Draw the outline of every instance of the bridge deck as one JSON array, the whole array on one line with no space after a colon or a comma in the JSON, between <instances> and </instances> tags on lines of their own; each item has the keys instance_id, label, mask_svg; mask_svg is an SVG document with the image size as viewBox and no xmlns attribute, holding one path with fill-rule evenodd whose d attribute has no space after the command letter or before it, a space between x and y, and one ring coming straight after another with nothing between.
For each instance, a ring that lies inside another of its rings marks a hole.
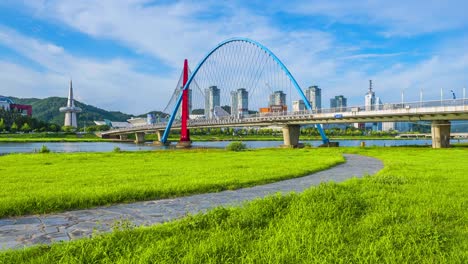
<instances>
[{"instance_id":1,"label":"bridge deck","mask_svg":"<svg viewBox=\"0 0 468 264\"><path fill-rule=\"evenodd\" d=\"M251 126L288 125L347 123L386 122L422 121L441 120L468 120L468 99L402 104L390 104L384 105L379 109L367 109L364 107L353 107L338 109L326 109L318 111L282 112L252 115L244 118L225 117L212 119L197 119L189 120L188 127L193 128L238 127ZM129 128L112 130L104 132L101 135L117 135L134 133L139 132L153 132L164 129L168 125L165 122L152 125L138 126ZM174 122L172 129L180 129L180 123Z\"/></svg>"}]
</instances>

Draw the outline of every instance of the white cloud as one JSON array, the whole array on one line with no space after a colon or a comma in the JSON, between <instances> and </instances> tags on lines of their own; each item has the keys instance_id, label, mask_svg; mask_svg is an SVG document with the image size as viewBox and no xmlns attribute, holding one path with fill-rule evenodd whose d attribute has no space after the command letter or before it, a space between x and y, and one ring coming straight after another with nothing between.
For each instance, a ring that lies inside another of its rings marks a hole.
<instances>
[{"instance_id":1,"label":"white cloud","mask_svg":"<svg viewBox=\"0 0 468 264\"><path fill-rule=\"evenodd\" d=\"M118 110L133 113L140 113L161 108L168 101L175 86L173 79L179 77L171 75L163 77L140 73L135 68L132 62L126 61L118 58L104 61L81 57L73 56L57 45L30 38L4 27L0 27L0 43L14 50L43 67L43 71L34 70L23 66L16 65L4 60L0 61L2 68L1 80L4 85L3 93L7 95L31 97L62 96L67 96L68 78L72 77L75 84L77 98L87 103L110 110Z\"/></svg>"},{"instance_id":2,"label":"white cloud","mask_svg":"<svg viewBox=\"0 0 468 264\"><path fill-rule=\"evenodd\" d=\"M182 59L188 58L192 69L205 53L222 40L235 36L250 37L266 45L285 63L302 86L317 84L323 88L323 105L327 107L329 98L342 93L351 99L349 104L363 104L363 95L367 89L369 79L373 79L378 94L386 102L399 102L401 88L406 90L407 98L417 100L420 87L424 88L427 98L437 99L440 87L459 87L466 83L467 53L464 43L447 41L447 46L439 47L440 55L428 50L429 56L412 63L396 63L383 70L374 70L387 57L404 57L406 53L385 52L381 53L364 53L359 47L338 43L333 34L314 29L295 29L285 30L272 21L267 15L236 3L221 4L217 2L177 2L166 4L152 4L146 0L116 1L78 1L64 0L34 1L26 1L26 7L37 18L55 22L86 34L95 38L112 40L138 53L152 56L173 69L173 73L162 77L142 73L137 70L135 62L116 58L104 61L96 59L75 56L56 44L29 38L8 29L0 28L0 41L47 69L46 73L64 79L71 74L76 81L77 93L82 92L84 101L106 108L136 113L163 108L177 80ZM461 2L381 1L315 1L299 2L292 0L288 5L297 7L293 12L309 16L322 15L343 23L374 25L386 36L404 36L455 29L466 26L468 21L464 14ZM284 2L270 2L265 7L266 12L284 11ZM37 72L32 72L32 80L41 75ZM51 87L59 85L49 81ZM17 88L25 84L18 83Z\"/></svg>"},{"instance_id":3,"label":"white cloud","mask_svg":"<svg viewBox=\"0 0 468 264\"><path fill-rule=\"evenodd\" d=\"M433 1L417 0L407 1L397 0L393 1L379 0L364 1L354 0L345 1L337 0L323 1L313 0L311 1L295 1L289 5L293 7L290 11L297 13L308 15L323 15L339 22L356 24L371 25L382 27L381 33L388 37L395 36L408 36L419 34L462 28L468 26L468 18L464 12L468 7L467 2L463 0L453 0Z\"/></svg>"}]
</instances>

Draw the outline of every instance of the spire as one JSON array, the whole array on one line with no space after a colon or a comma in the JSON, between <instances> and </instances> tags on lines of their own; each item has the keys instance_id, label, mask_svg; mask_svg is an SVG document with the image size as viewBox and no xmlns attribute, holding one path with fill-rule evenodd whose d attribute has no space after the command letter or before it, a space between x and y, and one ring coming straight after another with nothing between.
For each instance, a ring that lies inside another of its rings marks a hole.
<instances>
[{"instance_id":1,"label":"spire","mask_svg":"<svg viewBox=\"0 0 468 264\"><path fill-rule=\"evenodd\" d=\"M74 107L73 89L72 85L72 81L70 78L70 85L68 98L67 107Z\"/></svg>"},{"instance_id":2,"label":"spire","mask_svg":"<svg viewBox=\"0 0 468 264\"><path fill-rule=\"evenodd\" d=\"M369 92L372 93L372 80L369 80Z\"/></svg>"}]
</instances>

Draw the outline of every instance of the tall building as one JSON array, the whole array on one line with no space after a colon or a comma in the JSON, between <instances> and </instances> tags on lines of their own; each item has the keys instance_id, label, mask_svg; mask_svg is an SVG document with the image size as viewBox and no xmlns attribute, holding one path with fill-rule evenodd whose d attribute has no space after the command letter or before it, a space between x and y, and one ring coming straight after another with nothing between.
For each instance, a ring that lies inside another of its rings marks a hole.
<instances>
[{"instance_id":1,"label":"tall building","mask_svg":"<svg viewBox=\"0 0 468 264\"><path fill-rule=\"evenodd\" d=\"M347 106L347 98L346 98L342 95L338 95L340 96L335 96L335 97L330 99L330 108L334 109L337 111L344 111Z\"/></svg>"},{"instance_id":2,"label":"tall building","mask_svg":"<svg viewBox=\"0 0 468 264\"><path fill-rule=\"evenodd\" d=\"M285 106L286 104L286 94L281 91L276 91L270 95L269 102L269 106Z\"/></svg>"},{"instance_id":3,"label":"tall building","mask_svg":"<svg viewBox=\"0 0 468 264\"><path fill-rule=\"evenodd\" d=\"M237 90L238 100L238 112L241 117L247 116L248 114L248 92L245 88L241 88Z\"/></svg>"},{"instance_id":4,"label":"tall building","mask_svg":"<svg viewBox=\"0 0 468 264\"><path fill-rule=\"evenodd\" d=\"M238 96L237 91L231 91L231 116L236 117L238 117Z\"/></svg>"},{"instance_id":5,"label":"tall building","mask_svg":"<svg viewBox=\"0 0 468 264\"><path fill-rule=\"evenodd\" d=\"M317 86L311 86L306 89L305 94L306 97L309 101L313 110L319 110L322 108L321 103L321 89Z\"/></svg>"},{"instance_id":6,"label":"tall building","mask_svg":"<svg viewBox=\"0 0 468 264\"><path fill-rule=\"evenodd\" d=\"M64 126L68 126L75 127L75 129L78 125L77 122L77 118L76 114L81 112L83 110L80 108L75 106L74 101L73 92L72 81L70 80L69 94L68 96L67 107L63 107L59 108L60 112L64 112L65 114Z\"/></svg>"},{"instance_id":7,"label":"tall building","mask_svg":"<svg viewBox=\"0 0 468 264\"><path fill-rule=\"evenodd\" d=\"M365 98L365 110L368 111L380 110L384 107L380 98L375 96L375 92L373 90L372 84L372 80L369 80L369 91L366 93ZM377 131L379 131L383 129L382 123L377 123L373 122L375 123L367 123L364 125L365 129L369 129Z\"/></svg>"},{"instance_id":8,"label":"tall building","mask_svg":"<svg viewBox=\"0 0 468 264\"><path fill-rule=\"evenodd\" d=\"M373 89L372 84L372 80L369 80L369 91L366 93L365 98L365 110L367 111L378 110L382 109L382 102L379 97L377 97L375 96L375 92L371 89Z\"/></svg>"},{"instance_id":9,"label":"tall building","mask_svg":"<svg viewBox=\"0 0 468 264\"><path fill-rule=\"evenodd\" d=\"M408 122L383 122L382 125L382 131L389 131L394 130L400 132L408 132L412 130L412 124Z\"/></svg>"},{"instance_id":10,"label":"tall building","mask_svg":"<svg viewBox=\"0 0 468 264\"><path fill-rule=\"evenodd\" d=\"M207 89L205 89L205 115L207 119L215 118L214 117L214 111L215 107L220 106L220 89L217 88L217 86L211 86Z\"/></svg>"},{"instance_id":11,"label":"tall building","mask_svg":"<svg viewBox=\"0 0 468 264\"><path fill-rule=\"evenodd\" d=\"M292 101L292 106L293 112L298 112L307 110L306 109L305 104L303 100Z\"/></svg>"},{"instance_id":12,"label":"tall building","mask_svg":"<svg viewBox=\"0 0 468 264\"><path fill-rule=\"evenodd\" d=\"M238 91L232 91L231 94L231 116L239 117L243 117L248 115L248 91L244 88L240 88L236 90Z\"/></svg>"}]
</instances>

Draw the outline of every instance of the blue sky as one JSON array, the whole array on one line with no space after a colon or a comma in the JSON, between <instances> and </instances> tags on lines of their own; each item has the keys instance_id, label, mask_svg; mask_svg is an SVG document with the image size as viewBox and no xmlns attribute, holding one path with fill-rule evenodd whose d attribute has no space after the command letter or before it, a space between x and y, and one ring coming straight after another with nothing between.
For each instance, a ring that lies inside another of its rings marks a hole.
<instances>
[{"instance_id":1,"label":"blue sky","mask_svg":"<svg viewBox=\"0 0 468 264\"><path fill-rule=\"evenodd\" d=\"M190 1L108 0L95 1L53 0L0 0L0 94L22 97L66 96L68 79L73 78L78 100L104 108L136 114L164 108L178 80L183 59L188 58L191 65L195 65L217 43L234 36L249 37L266 45L285 63L302 87L317 84L322 88L324 106L328 106L329 98L339 94L347 96L349 105L360 105L364 103L363 96L367 89L369 79L373 80L376 93L385 102L399 102L403 90L407 101L418 101L421 88L426 100L440 99L440 88L449 99L451 89L460 96L468 81L468 17L464 14L468 7L467 1L352 1L300 1L296 0L282 1Z\"/></svg>"}]
</instances>

